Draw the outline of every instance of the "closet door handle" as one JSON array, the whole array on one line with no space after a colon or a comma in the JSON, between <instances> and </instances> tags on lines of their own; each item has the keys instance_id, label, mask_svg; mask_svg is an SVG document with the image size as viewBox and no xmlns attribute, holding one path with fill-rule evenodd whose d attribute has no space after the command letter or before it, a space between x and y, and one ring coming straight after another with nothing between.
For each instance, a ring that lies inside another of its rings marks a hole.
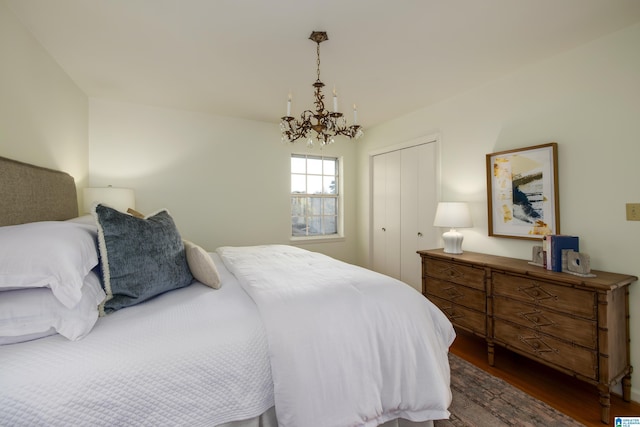
<instances>
[{"instance_id":1,"label":"closet door handle","mask_svg":"<svg viewBox=\"0 0 640 427\"><path fill-rule=\"evenodd\" d=\"M417 235L418 237L422 237L424 235L420 232L418 232Z\"/></svg>"},{"instance_id":2,"label":"closet door handle","mask_svg":"<svg viewBox=\"0 0 640 427\"><path fill-rule=\"evenodd\" d=\"M383 227L382 230L384 232L386 232L386 228Z\"/></svg>"}]
</instances>

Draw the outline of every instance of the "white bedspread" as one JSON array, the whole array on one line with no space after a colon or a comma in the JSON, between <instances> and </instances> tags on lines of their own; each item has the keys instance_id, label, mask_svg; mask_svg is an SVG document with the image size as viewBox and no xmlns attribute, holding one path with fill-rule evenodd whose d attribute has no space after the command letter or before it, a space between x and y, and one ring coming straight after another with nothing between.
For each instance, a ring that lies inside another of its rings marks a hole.
<instances>
[{"instance_id":1,"label":"white bedspread","mask_svg":"<svg viewBox=\"0 0 640 427\"><path fill-rule=\"evenodd\" d=\"M414 421L449 418L448 408L451 401L449 369L447 354L455 335L452 325L437 308L411 287L395 279L312 252L289 246L271 245L252 247L224 247L217 250L226 265L257 304L267 332L278 422L281 427L317 427L376 426L388 420L402 417Z\"/></svg>"},{"instance_id":2,"label":"white bedspread","mask_svg":"<svg viewBox=\"0 0 640 427\"><path fill-rule=\"evenodd\" d=\"M224 266L217 256L213 254L222 279L222 289L215 290L198 283L167 293L145 303L118 311L100 319L90 334L80 341L72 342L58 335L20 344L0 346L0 426L213 426L230 421L255 417L274 405L266 334L255 305Z\"/></svg>"}]
</instances>

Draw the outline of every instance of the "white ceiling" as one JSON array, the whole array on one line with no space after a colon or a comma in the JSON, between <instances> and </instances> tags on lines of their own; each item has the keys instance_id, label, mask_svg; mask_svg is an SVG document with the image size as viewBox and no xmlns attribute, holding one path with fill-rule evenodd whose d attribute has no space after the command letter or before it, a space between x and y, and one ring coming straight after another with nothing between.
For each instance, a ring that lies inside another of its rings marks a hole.
<instances>
[{"instance_id":1,"label":"white ceiling","mask_svg":"<svg viewBox=\"0 0 640 427\"><path fill-rule=\"evenodd\" d=\"M313 30L328 31L329 40L321 44L321 74L327 98L335 85L340 99L340 111L349 112L352 103L357 103L359 121L367 128L486 83L530 63L541 60L640 21L640 0L229 0L6 0L7 4L74 81L90 97L176 108L277 123L286 110L287 93L293 92L293 114L312 107L312 84L316 77L316 44L307 38Z\"/></svg>"}]
</instances>

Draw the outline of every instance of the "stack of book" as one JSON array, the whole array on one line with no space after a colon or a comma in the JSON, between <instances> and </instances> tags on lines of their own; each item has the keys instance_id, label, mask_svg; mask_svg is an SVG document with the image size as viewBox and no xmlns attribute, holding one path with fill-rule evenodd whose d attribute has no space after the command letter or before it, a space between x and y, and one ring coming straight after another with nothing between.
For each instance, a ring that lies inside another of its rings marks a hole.
<instances>
[{"instance_id":1,"label":"stack of book","mask_svg":"<svg viewBox=\"0 0 640 427\"><path fill-rule=\"evenodd\" d=\"M566 270L566 258L564 268L563 267L563 250L572 250L579 253L579 239L577 236L561 235L546 235L543 241L543 254L544 265L548 271L549 270L559 272Z\"/></svg>"}]
</instances>

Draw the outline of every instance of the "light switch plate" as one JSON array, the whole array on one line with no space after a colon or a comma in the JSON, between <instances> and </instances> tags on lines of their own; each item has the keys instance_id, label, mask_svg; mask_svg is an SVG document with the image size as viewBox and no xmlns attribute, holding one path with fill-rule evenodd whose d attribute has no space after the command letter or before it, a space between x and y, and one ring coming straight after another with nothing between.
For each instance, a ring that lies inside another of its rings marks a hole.
<instances>
[{"instance_id":1,"label":"light switch plate","mask_svg":"<svg viewBox=\"0 0 640 427\"><path fill-rule=\"evenodd\" d=\"M640 203L627 203L626 206L626 219L629 221L640 221Z\"/></svg>"}]
</instances>

